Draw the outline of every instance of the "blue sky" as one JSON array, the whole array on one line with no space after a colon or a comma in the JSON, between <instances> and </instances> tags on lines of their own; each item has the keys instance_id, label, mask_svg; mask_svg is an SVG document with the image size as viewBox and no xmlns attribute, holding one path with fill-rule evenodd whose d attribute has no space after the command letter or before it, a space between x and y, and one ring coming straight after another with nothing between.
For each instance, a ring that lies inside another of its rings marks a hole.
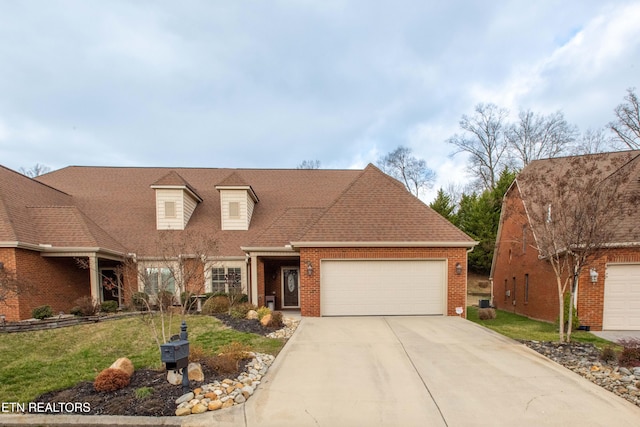
<instances>
[{"instance_id":1,"label":"blue sky","mask_svg":"<svg viewBox=\"0 0 640 427\"><path fill-rule=\"evenodd\" d=\"M449 157L453 148L444 141L456 132L461 114L470 114L478 102L493 102L510 110L513 118L521 107L547 114L562 109L567 120L581 129L605 127L628 87L640 87L640 4L636 1L436 1L420 0L370 1L298 0L272 1L116 1L0 0L0 164L15 169L40 163L55 169L71 165L294 168L304 160L319 160L325 168L362 168L402 144L409 147L438 173L436 186L466 182L464 156Z\"/></svg>"}]
</instances>

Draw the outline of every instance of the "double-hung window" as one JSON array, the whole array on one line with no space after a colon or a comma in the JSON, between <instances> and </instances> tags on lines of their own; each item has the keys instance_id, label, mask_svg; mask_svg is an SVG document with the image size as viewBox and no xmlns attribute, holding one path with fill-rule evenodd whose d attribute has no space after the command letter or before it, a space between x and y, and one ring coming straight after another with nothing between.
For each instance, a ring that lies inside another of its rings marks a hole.
<instances>
[{"instance_id":1,"label":"double-hung window","mask_svg":"<svg viewBox=\"0 0 640 427\"><path fill-rule=\"evenodd\" d=\"M211 281L212 287L211 289L213 293L229 293L230 290L238 290L238 287L241 286L242 279L241 272L241 268L231 267L226 268L224 267L211 268L211 275L212 279Z\"/></svg>"},{"instance_id":2,"label":"double-hung window","mask_svg":"<svg viewBox=\"0 0 640 427\"><path fill-rule=\"evenodd\" d=\"M145 293L156 296L160 291L166 291L175 295L175 279L172 271L168 268L150 267L146 269Z\"/></svg>"}]
</instances>

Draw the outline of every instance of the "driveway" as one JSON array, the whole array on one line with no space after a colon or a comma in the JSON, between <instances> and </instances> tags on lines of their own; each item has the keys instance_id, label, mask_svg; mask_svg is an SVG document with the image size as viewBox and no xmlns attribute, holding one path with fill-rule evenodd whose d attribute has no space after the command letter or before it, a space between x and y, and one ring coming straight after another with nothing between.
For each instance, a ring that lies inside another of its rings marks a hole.
<instances>
[{"instance_id":1,"label":"driveway","mask_svg":"<svg viewBox=\"0 0 640 427\"><path fill-rule=\"evenodd\" d=\"M640 408L595 385L518 343L463 319L454 317L348 317L344 318L305 318L272 367L255 394L238 413L247 426L466 426L474 425L509 426L574 425L637 426L640 419Z\"/></svg>"}]
</instances>

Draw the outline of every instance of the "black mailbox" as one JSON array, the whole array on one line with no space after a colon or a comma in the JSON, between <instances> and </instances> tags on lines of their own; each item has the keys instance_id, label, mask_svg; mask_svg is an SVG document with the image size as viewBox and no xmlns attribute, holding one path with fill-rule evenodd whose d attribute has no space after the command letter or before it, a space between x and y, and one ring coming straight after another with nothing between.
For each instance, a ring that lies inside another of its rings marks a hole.
<instances>
[{"instance_id":1,"label":"black mailbox","mask_svg":"<svg viewBox=\"0 0 640 427\"><path fill-rule=\"evenodd\" d=\"M187 368L188 364L189 350L189 342L186 340L177 340L161 345L161 361L166 363L166 370L176 370L184 368Z\"/></svg>"}]
</instances>

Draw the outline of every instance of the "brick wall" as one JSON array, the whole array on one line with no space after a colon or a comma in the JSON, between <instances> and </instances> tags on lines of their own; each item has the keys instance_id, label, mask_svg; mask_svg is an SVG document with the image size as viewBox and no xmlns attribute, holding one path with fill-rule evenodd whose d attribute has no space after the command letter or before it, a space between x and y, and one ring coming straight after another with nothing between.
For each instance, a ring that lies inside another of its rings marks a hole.
<instances>
[{"instance_id":1,"label":"brick wall","mask_svg":"<svg viewBox=\"0 0 640 427\"><path fill-rule=\"evenodd\" d=\"M498 308L536 319L554 322L559 318L560 303L556 276L549 262L538 258L538 251L532 246L534 237L529 228L522 228L528 224L517 189L507 195L503 209L503 217L498 244L494 254L495 260L493 274L494 305ZM588 325L593 330L601 330L603 322L604 294L604 285L607 263L628 262L640 262L640 248L628 248L624 249L608 249L606 254L589 262L589 266L582 271L579 280L577 309L581 325ZM598 283L591 283L589 271L593 267L599 272ZM526 295L527 279L528 277L528 299Z\"/></svg>"},{"instance_id":2,"label":"brick wall","mask_svg":"<svg viewBox=\"0 0 640 427\"><path fill-rule=\"evenodd\" d=\"M320 260L325 259L395 259L401 258L414 259L448 259L447 315L454 316L456 307L462 307L466 311L462 314L466 317L467 272L467 249L463 248L300 248L300 266L305 267L307 261L311 261L315 271L311 277L306 274L300 274L300 293L301 315L306 316L319 317L321 312L320 305ZM456 276L455 269L456 263L460 263L464 273Z\"/></svg>"},{"instance_id":3,"label":"brick wall","mask_svg":"<svg viewBox=\"0 0 640 427\"><path fill-rule=\"evenodd\" d=\"M49 258L43 257L37 252L20 249L15 249L17 278L25 285L25 291L19 295L19 319L31 318L33 308L43 305L50 305L54 313L63 312L67 313L74 305L74 301L83 296L91 296L89 270L80 268L73 258Z\"/></svg>"},{"instance_id":4,"label":"brick wall","mask_svg":"<svg viewBox=\"0 0 640 427\"><path fill-rule=\"evenodd\" d=\"M0 314L5 315L7 321L19 320L19 300L17 295L13 292L14 288L14 284L8 284L4 289L0 289L0 292L4 291L4 298L3 296L4 301L0 301ZM0 260L3 264L4 274L8 280L13 280L16 271L15 258L15 249L11 248L0 248Z\"/></svg>"}]
</instances>

